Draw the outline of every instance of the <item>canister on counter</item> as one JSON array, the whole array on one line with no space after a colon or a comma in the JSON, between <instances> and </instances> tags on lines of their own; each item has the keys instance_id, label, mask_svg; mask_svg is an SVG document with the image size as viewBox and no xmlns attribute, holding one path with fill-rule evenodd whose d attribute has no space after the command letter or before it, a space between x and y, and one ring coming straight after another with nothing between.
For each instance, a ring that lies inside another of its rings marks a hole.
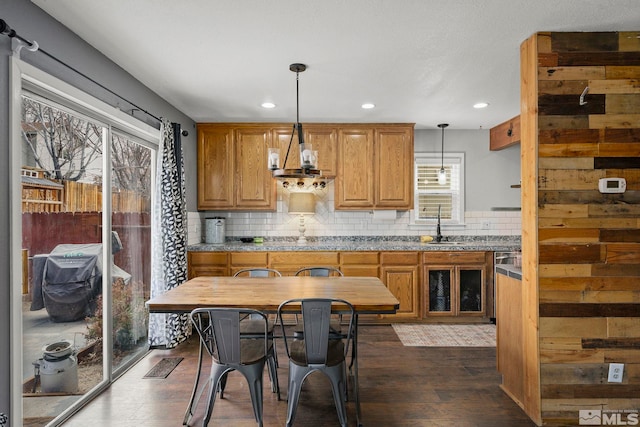
<instances>
[{"instance_id":1,"label":"canister on counter","mask_svg":"<svg viewBox=\"0 0 640 427\"><path fill-rule=\"evenodd\" d=\"M226 234L226 230L225 219L221 217L215 217L211 218L205 218L205 243L214 244L222 244L225 242Z\"/></svg>"}]
</instances>

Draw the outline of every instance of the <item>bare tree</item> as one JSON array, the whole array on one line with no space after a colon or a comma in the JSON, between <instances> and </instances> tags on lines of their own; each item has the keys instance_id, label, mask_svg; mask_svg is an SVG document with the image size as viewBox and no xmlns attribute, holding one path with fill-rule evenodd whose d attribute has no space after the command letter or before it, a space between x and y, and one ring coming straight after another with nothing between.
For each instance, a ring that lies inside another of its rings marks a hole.
<instances>
[{"instance_id":1,"label":"bare tree","mask_svg":"<svg viewBox=\"0 0 640 427\"><path fill-rule=\"evenodd\" d=\"M113 179L114 187L119 189L135 191L141 194L149 194L150 190L151 176L151 150L143 145L133 142L128 138L118 134L114 134L112 140L112 153Z\"/></svg>"},{"instance_id":2,"label":"bare tree","mask_svg":"<svg viewBox=\"0 0 640 427\"><path fill-rule=\"evenodd\" d=\"M60 180L78 181L86 177L89 168L97 162L102 154L101 144L102 126L93 122L29 98L22 97L22 130L23 140L31 154L36 166L44 170L47 177Z\"/></svg>"}]
</instances>

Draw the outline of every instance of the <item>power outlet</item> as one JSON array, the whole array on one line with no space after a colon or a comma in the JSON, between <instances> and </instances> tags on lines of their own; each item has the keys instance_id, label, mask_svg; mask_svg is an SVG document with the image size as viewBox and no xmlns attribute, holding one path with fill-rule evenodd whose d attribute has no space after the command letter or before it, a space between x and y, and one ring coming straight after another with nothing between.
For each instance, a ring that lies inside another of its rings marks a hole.
<instances>
[{"instance_id":1,"label":"power outlet","mask_svg":"<svg viewBox=\"0 0 640 427\"><path fill-rule=\"evenodd\" d=\"M491 223L488 221L483 221L481 225L482 230L489 230L491 227Z\"/></svg>"},{"instance_id":2,"label":"power outlet","mask_svg":"<svg viewBox=\"0 0 640 427\"><path fill-rule=\"evenodd\" d=\"M623 378L624 368L624 364L622 363L610 363L609 366L608 378L608 382L619 383L621 383Z\"/></svg>"}]
</instances>

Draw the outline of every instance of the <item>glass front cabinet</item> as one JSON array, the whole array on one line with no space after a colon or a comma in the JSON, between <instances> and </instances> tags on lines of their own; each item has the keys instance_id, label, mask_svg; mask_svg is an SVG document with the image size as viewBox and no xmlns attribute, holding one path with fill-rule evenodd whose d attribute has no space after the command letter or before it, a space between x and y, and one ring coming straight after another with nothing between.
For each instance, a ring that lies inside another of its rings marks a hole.
<instances>
[{"instance_id":1,"label":"glass front cabinet","mask_svg":"<svg viewBox=\"0 0 640 427\"><path fill-rule=\"evenodd\" d=\"M486 316L486 276L487 266L482 258L482 264L473 264L480 261L470 253L450 253L443 252L436 254L425 254L424 275L423 291L424 299L423 304L425 317L448 316ZM448 263L439 263L446 260Z\"/></svg>"}]
</instances>

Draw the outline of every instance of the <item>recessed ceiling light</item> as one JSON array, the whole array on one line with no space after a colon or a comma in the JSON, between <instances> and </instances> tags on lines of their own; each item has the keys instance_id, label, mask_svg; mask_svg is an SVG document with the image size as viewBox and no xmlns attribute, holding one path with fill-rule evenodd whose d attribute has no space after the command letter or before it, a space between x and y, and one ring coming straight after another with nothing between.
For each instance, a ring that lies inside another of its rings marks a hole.
<instances>
[{"instance_id":1,"label":"recessed ceiling light","mask_svg":"<svg viewBox=\"0 0 640 427\"><path fill-rule=\"evenodd\" d=\"M370 109L375 108L375 104L371 103L363 103L361 106L361 108L366 109Z\"/></svg>"},{"instance_id":2,"label":"recessed ceiling light","mask_svg":"<svg viewBox=\"0 0 640 427\"><path fill-rule=\"evenodd\" d=\"M489 104L486 102L479 102L473 105L473 107L477 109L482 109L488 107Z\"/></svg>"},{"instance_id":3,"label":"recessed ceiling light","mask_svg":"<svg viewBox=\"0 0 640 427\"><path fill-rule=\"evenodd\" d=\"M269 102L265 102L260 105L264 108L269 109L275 108L276 105L273 103Z\"/></svg>"}]
</instances>

